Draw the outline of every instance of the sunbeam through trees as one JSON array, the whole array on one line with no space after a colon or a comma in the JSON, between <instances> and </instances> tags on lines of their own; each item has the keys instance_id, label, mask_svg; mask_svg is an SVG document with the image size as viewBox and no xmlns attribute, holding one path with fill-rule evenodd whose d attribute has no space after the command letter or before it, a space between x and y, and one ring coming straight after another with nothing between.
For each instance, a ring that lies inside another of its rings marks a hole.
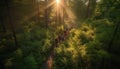
<instances>
[{"instance_id":1,"label":"sunbeam through trees","mask_svg":"<svg viewBox=\"0 0 120 69\"><path fill-rule=\"evenodd\" d=\"M0 3L0 69L120 69L120 36L120 0L1 0Z\"/></svg>"}]
</instances>

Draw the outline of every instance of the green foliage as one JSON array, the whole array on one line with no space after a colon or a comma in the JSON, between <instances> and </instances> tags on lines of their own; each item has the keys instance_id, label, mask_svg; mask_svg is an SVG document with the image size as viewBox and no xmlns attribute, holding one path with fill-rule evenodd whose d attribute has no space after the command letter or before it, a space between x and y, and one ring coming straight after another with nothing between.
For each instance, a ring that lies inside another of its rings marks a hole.
<instances>
[{"instance_id":1,"label":"green foliage","mask_svg":"<svg viewBox=\"0 0 120 69\"><path fill-rule=\"evenodd\" d=\"M32 55L28 55L30 56L22 57L18 56L20 57L17 56L15 59L11 60L14 62L12 67L14 68L12 69L17 69L15 68L20 69L37 69L37 63L35 59Z\"/></svg>"},{"instance_id":2,"label":"green foliage","mask_svg":"<svg viewBox=\"0 0 120 69\"><path fill-rule=\"evenodd\" d=\"M40 1L38 6L38 4L37 0L17 0L7 1L9 2L9 6L11 18L11 20L14 26L15 34L17 38L18 45L16 49L14 36L11 30L12 29L10 24L9 23L9 18L7 13L6 4L3 0L1 0L0 5L0 21L3 17L3 21L1 21L0 22L0 64L1 66L2 61L6 69L43 69L45 62L48 58L51 52L51 50L55 50L55 54L53 58L53 65L52 69L102 69L100 68L108 69L112 68L115 69L119 69L120 59L119 61L120 55L119 57L120 51L119 52L120 45L120 29L119 25L120 19L120 13L119 6L120 2L119 0L113 1L115 0L102 0L98 3L96 3L96 0L84 0L70 0L70 2L69 6L73 11L76 17L77 17L76 21L72 20L76 23L77 27L73 27L72 29L67 32L69 32L64 41L62 41L57 44L56 45L55 40L58 36L62 36L64 34L63 32L66 28L67 27L71 26L69 21L72 21L67 18L67 15L65 15L66 19L65 17L64 23L59 22L55 23L55 12L53 12L54 8L49 8L52 10L49 10L50 15L48 17L48 25L46 22L44 16L45 1ZM50 49L54 47L52 46L58 46L53 49ZM39 7L43 9L41 9L37 8ZM37 13L40 12L40 15ZM111 49L110 51L107 49ZM66 11L65 14L67 13ZM110 46L111 43L111 48Z\"/></svg>"}]
</instances>

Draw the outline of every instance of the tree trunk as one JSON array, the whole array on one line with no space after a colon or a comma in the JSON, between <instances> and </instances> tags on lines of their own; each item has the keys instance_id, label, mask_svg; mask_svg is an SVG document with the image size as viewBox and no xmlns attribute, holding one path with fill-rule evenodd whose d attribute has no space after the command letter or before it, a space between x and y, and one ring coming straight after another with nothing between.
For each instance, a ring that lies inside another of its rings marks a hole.
<instances>
[{"instance_id":1,"label":"tree trunk","mask_svg":"<svg viewBox=\"0 0 120 69\"><path fill-rule=\"evenodd\" d=\"M113 33L113 35L108 45L108 52L111 52L113 42L116 35L119 28L119 24L120 26L119 22L118 22Z\"/></svg>"},{"instance_id":2,"label":"tree trunk","mask_svg":"<svg viewBox=\"0 0 120 69\"><path fill-rule=\"evenodd\" d=\"M87 12L87 18L91 17L93 14L96 4L96 0L88 0L88 4L86 12Z\"/></svg>"},{"instance_id":3,"label":"tree trunk","mask_svg":"<svg viewBox=\"0 0 120 69\"><path fill-rule=\"evenodd\" d=\"M37 5L38 17L38 24L40 21L40 10L39 3L40 5L39 1L37 1Z\"/></svg>"},{"instance_id":4,"label":"tree trunk","mask_svg":"<svg viewBox=\"0 0 120 69\"><path fill-rule=\"evenodd\" d=\"M4 18L0 17L0 21L3 32L6 32L6 28L4 24L3 19Z\"/></svg>"},{"instance_id":5,"label":"tree trunk","mask_svg":"<svg viewBox=\"0 0 120 69\"><path fill-rule=\"evenodd\" d=\"M10 8L8 2L8 0L5 0L6 7L8 16L9 22L13 36L16 48L15 46L15 50L18 46L17 40L16 36L15 27L13 23L12 17L10 16L12 16L11 13Z\"/></svg>"},{"instance_id":6,"label":"tree trunk","mask_svg":"<svg viewBox=\"0 0 120 69\"><path fill-rule=\"evenodd\" d=\"M48 8L46 8L45 11L45 19L46 29L48 26L49 16L48 12ZM48 4L48 0L45 0L45 4L47 7Z\"/></svg>"},{"instance_id":7,"label":"tree trunk","mask_svg":"<svg viewBox=\"0 0 120 69\"><path fill-rule=\"evenodd\" d=\"M119 24L120 26L119 22L118 22L113 33L113 35L108 45L108 47L107 51L110 53L111 53L112 45L114 41L114 39L116 35L119 28ZM104 56L101 62L101 69L105 69L105 59ZM111 60L108 61L111 62Z\"/></svg>"}]
</instances>

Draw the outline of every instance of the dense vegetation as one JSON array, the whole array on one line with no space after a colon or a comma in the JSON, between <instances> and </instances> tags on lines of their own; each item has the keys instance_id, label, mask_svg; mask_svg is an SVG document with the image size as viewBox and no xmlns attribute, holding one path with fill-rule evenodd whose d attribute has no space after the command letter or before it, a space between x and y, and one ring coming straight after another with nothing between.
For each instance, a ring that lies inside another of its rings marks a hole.
<instances>
[{"instance_id":1,"label":"dense vegetation","mask_svg":"<svg viewBox=\"0 0 120 69\"><path fill-rule=\"evenodd\" d=\"M57 0L1 0L0 3L0 69L49 69L45 67L47 58L52 55L52 66L50 69L119 69L120 67L120 34L120 0L60 0L61 3L55 3L53 2Z\"/></svg>"}]
</instances>

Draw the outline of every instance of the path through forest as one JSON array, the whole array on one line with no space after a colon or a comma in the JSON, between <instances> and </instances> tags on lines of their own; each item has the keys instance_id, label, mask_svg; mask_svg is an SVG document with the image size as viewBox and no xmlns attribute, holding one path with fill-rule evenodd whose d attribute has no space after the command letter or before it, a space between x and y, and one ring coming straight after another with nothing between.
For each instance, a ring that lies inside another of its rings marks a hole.
<instances>
[{"instance_id":1,"label":"path through forest","mask_svg":"<svg viewBox=\"0 0 120 69\"><path fill-rule=\"evenodd\" d=\"M44 69L52 69L53 61L53 60L55 56L55 48L59 46L57 45L61 42L65 41L67 38L69 34L69 31L76 26L73 25L73 22L70 26L72 27L67 28L62 32L60 33L64 33L62 35L58 35L58 36L55 40L54 39L55 43L54 42L50 50L50 53L47 60L45 62Z\"/></svg>"},{"instance_id":2,"label":"path through forest","mask_svg":"<svg viewBox=\"0 0 120 69\"><path fill-rule=\"evenodd\" d=\"M53 43L51 48L50 51L50 52L47 59L44 64L44 69L52 69L53 62L55 55L55 48L58 47L61 42L65 41L68 37L70 30L76 26L74 21L75 17L71 10L70 9L68 5L67 7L67 3L66 5L64 1L61 1L61 3L58 3L59 0L57 0L57 11L56 12L58 16L55 17L59 19L57 20L55 20L59 23L60 23L62 19L65 26L65 24L67 25L64 29L64 30L60 32L61 33L57 36L58 37L54 39L54 43ZM63 8L64 11L62 11ZM60 15L64 14L63 15L63 16ZM61 12L60 10L61 8ZM67 22L68 24L66 24ZM62 3L64 4L61 4Z\"/></svg>"}]
</instances>

